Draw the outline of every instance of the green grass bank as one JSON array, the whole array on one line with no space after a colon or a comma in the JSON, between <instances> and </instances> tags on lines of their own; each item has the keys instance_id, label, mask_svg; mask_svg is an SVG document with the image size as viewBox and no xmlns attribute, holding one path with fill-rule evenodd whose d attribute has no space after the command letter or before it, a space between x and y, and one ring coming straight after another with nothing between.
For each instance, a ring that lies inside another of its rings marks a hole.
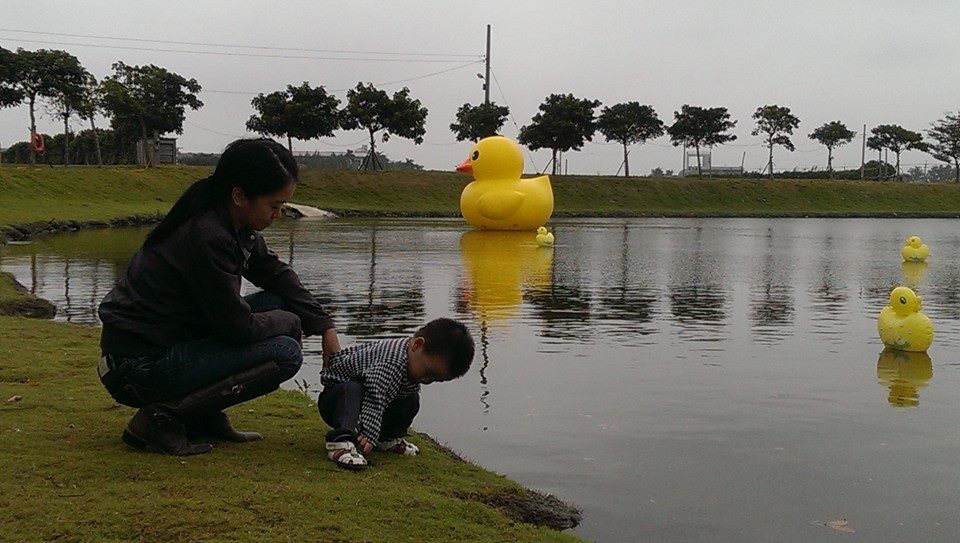
<instances>
[{"instance_id":1,"label":"green grass bank","mask_svg":"<svg viewBox=\"0 0 960 543\"><path fill-rule=\"evenodd\" d=\"M0 316L0 523L3 541L345 541L577 541L568 534L522 522L570 513L562 504L525 490L513 482L460 460L424 436L411 438L422 448L417 458L374 453L372 468L360 473L342 471L326 459L323 449L325 428L310 400L300 393L281 391L230 410L237 427L254 428L266 435L263 441L250 444L221 444L207 455L179 458L135 451L120 443L119 434L134 410L115 404L100 385L94 369L99 356L97 328L19 317ZM10 276L0 276L0 301L12 291Z\"/></svg>"},{"instance_id":2,"label":"green grass bank","mask_svg":"<svg viewBox=\"0 0 960 543\"><path fill-rule=\"evenodd\" d=\"M555 216L827 216L856 217L875 216L960 217L960 185L949 183L912 184L895 182L808 180L772 180L558 176L553 178L556 206ZM0 227L9 237L93 225L123 224L149 221L166 212L187 185L210 172L211 168L182 166L144 169L124 167L101 168L64 168L5 166L0 167ZM459 194L470 178L454 172L361 172L337 170L305 170L294 201L349 215L435 215L456 216L459 212Z\"/></svg>"}]
</instances>

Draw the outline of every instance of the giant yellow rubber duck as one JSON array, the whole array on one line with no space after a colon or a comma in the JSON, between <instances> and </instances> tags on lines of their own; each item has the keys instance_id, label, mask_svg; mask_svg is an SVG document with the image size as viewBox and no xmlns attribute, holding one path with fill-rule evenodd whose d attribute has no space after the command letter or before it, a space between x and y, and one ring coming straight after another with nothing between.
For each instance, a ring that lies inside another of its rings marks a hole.
<instances>
[{"instance_id":1,"label":"giant yellow rubber duck","mask_svg":"<svg viewBox=\"0 0 960 543\"><path fill-rule=\"evenodd\" d=\"M880 337L885 346L902 351L919 352L925 352L933 341L933 328L930 319L920 311L922 307L922 300L911 288L901 286L893 289L889 297L890 304L881 310L878 320L878 329Z\"/></svg>"},{"instance_id":2,"label":"giant yellow rubber duck","mask_svg":"<svg viewBox=\"0 0 960 543\"><path fill-rule=\"evenodd\" d=\"M491 323L505 323L520 313L524 291L529 289L542 290L550 286L552 274L553 251L540 251L528 232L494 231L473 230L464 233L460 240L461 255L466 282L459 292L459 298L465 309L472 311L479 321Z\"/></svg>"},{"instance_id":3,"label":"giant yellow rubber duck","mask_svg":"<svg viewBox=\"0 0 960 543\"><path fill-rule=\"evenodd\" d=\"M457 172L472 173L474 180L465 187L460 198L461 213L466 221L476 228L494 230L535 230L546 223L552 214L554 199L549 176L521 179L523 168L523 157L518 145L510 139L500 136L493 136L480 140L471 151L467 159L457 166Z\"/></svg>"},{"instance_id":4,"label":"giant yellow rubber duck","mask_svg":"<svg viewBox=\"0 0 960 543\"><path fill-rule=\"evenodd\" d=\"M886 348L880 355L877 364L877 376L880 384L889 388L888 401L894 407L910 407L919 405L919 390L925 387L933 376L932 361L928 354L920 352L907 352Z\"/></svg>"},{"instance_id":5,"label":"giant yellow rubber duck","mask_svg":"<svg viewBox=\"0 0 960 543\"><path fill-rule=\"evenodd\" d=\"M927 245L923 243L920 237L916 236L912 236L907 238L905 246L901 249L901 255L904 262L925 262L929 255L929 249Z\"/></svg>"}]
</instances>

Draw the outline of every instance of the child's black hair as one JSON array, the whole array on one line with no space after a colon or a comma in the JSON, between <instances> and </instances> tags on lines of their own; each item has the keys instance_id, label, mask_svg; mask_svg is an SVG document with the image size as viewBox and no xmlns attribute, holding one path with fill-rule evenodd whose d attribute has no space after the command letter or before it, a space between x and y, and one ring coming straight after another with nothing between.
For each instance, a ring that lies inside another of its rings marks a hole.
<instances>
[{"instance_id":1,"label":"child's black hair","mask_svg":"<svg viewBox=\"0 0 960 543\"><path fill-rule=\"evenodd\" d=\"M469 332L463 324L455 320L447 318L438 318L426 324L417 331L413 337L424 337L424 352L430 355L441 355L446 361L450 379L462 377L469 370L475 351L474 342Z\"/></svg>"}]
</instances>

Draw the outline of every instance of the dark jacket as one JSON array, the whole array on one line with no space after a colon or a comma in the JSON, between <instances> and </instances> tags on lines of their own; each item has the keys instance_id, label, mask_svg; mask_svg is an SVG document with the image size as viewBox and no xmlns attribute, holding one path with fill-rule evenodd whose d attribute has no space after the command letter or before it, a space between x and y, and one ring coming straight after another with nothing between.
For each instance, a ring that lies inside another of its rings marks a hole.
<instances>
[{"instance_id":1,"label":"dark jacket","mask_svg":"<svg viewBox=\"0 0 960 543\"><path fill-rule=\"evenodd\" d=\"M130 261L124 274L99 306L99 315L103 325L101 347L104 353L125 356L150 355L182 342L213 336L233 345L249 344L272 336L285 335L299 339L302 332L308 335L318 334L334 326L331 317L302 285L296 273L267 248L263 237L254 230L234 231L227 208L218 207L189 220L154 247L139 250ZM282 298L291 311L279 310L253 313L240 294L241 276L257 286Z\"/></svg>"}]
</instances>

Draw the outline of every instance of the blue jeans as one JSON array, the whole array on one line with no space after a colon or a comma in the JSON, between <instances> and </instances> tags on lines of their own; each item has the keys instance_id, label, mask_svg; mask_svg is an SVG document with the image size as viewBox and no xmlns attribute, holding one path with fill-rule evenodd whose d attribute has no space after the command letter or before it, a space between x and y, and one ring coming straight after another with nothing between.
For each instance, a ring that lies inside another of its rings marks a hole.
<instances>
[{"instance_id":1,"label":"blue jeans","mask_svg":"<svg viewBox=\"0 0 960 543\"><path fill-rule=\"evenodd\" d=\"M353 380L324 387L318 399L318 409L322 418L331 428L326 437L327 442L346 441L356 441L359 421L365 389L362 382ZM419 410L419 394L412 394L399 397L388 404L382 415L379 441L384 441L404 436Z\"/></svg>"},{"instance_id":2,"label":"blue jeans","mask_svg":"<svg viewBox=\"0 0 960 543\"><path fill-rule=\"evenodd\" d=\"M202 387L222 380L245 369L270 361L277 363L281 382L291 379L301 367L303 356L298 340L288 336L275 336L252 344L237 346L228 344L216 338L206 338L174 345L158 355L126 358L114 357L111 361L124 376L116 389L128 384L137 399L116 390L108 390L120 403L137 407L150 403L175 399ZM285 308L283 301L279 296L261 291L244 297L253 312L259 312Z\"/></svg>"}]
</instances>

